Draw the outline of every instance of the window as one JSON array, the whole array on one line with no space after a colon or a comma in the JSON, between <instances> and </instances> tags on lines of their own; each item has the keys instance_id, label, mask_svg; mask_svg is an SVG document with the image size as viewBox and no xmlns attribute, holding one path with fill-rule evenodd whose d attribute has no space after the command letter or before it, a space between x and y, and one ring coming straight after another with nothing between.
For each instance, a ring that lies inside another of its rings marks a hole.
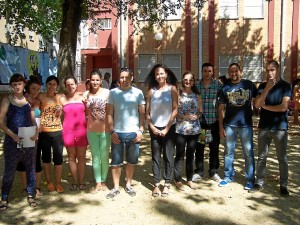
<instances>
[{"instance_id":1,"label":"window","mask_svg":"<svg viewBox=\"0 0 300 225\"><path fill-rule=\"evenodd\" d=\"M265 0L253 0L249 1L244 1L244 18L263 18L263 1Z\"/></svg>"},{"instance_id":2,"label":"window","mask_svg":"<svg viewBox=\"0 0 300 225\"><path fill-rule=\"evenodd\" d=\"M237 19L238 17L238 0L220 0L219 3L219 15L221 19ZM247 0L249 1L251 0Z\"/></svg>"},{"instance_id":3,"label":"window","mask_svg":"<svg viewBox=\"0 0 300 225\"><path fill-rule=\"evenodd\" d=\"M152 68L157 62L157 55L153 54L140 54L138 57L138 81L140 82L144 82L147 76Z\"/></svg>"},{"instance_id":4,"label":"window","mask_svg":"<svg viewBox=\"0 0 300 225\"><path fill-rule=\"evenodd\" d=\"M98 19L98 29L100 30L111 29L112 25L111 27L111 19L109 18L104 18L102 19Z\"/></svg>"},{"instance_id":5,"label":"window","mask_svg":"<svg viewBox=\"0 0 300 225\"><path fill-rule=\"evenodd\" d=\"M138 8L138 19L141 20L148 20L150 16L150 15L154 15L158 13L156 13L156 8L154 7L151 9L150 5L147 3L142 4L144 5L139 5Z\"/></svg>"},{"instance_id":6,"label":"window","mask_svg":"<svg viewBox=\"0 0 300 225\"><path fill-rule=\"evenodd\" d=\"M163 54L162 57L162 64L164 64L170 69L173 71L179 81L181 81L182 74L181 67L181 55L179 54Z\"/></svg>"},{"instance_id":7,"label":"window","mask_svg":"<svg viewBox=\"0 0 300 225\"><path fill-rule=\"evenodd\" d=\"M29 36L28 34L29 40L29 41L34 42L34 32L33 31L29 31Z\"/></svg>"},{"instance_id":8,"label":"window","mask_svg":"<svg viewBox=\"0 0 300 225\"><path fill-rule=\"evenodd\" d=\"M232 56L224 55L220 55L219 58L219 76L224 76L222 75L228 76L228 68L231 63L239 63L239 56Z\"/></svg>"},{"instance_id":9,"label":"window","mask_svg":"<svg viewBox=\"0 0 300 225\"><path fill-rule=\"evenodd\" d=\"M263 79L263 56L261 55L254 55L252 56L244 56L244 60L243 58L244 63L243 70L243 78L250 80L254 82L261 82Z\"/></svg>"},{"instance_id":10,"label":"window","mask_svg":"<svg viewBox=\"0 0 300 225\"><path fill-rule=\"evenodd\" d=\"M82 21L80 25L81 35L81 45L83 49L86 48L90 47L89 46L89 30L88 25L86 21Z\"/></svg>"},{"instance_id":11,"label":"window","mask_svg":"<svg viewBox=\"0 0 300 225\"><path fill-rule=\"evenodd\" d=\"M181 5L178 5L178 0L167 0L163 2L163 11L167 12L170 15L166 15L165 18L167 20L180 20L181 18Z\"/></svg>"}]
</instances>

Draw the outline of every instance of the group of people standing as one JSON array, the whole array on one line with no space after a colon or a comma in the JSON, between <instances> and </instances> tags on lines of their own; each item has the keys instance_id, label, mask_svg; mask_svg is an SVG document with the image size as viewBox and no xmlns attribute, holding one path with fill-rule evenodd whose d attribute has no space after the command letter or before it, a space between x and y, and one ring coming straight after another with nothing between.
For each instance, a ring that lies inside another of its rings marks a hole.
<instances>
[{"instance_id":1,"label":"group of people standing","mask_svg":"<svg viewBox=\"0 0 300 225\"><path fill-rule=\"evenodd\" d=\"M237 135L241 141L245 162L245 189L254 192L263 189L268 149L272 139L274 140L280 173L280 191L283 196L288 195L287 184L288 180L287 145L287 109L291 94L291 86L279 77L279 63L273 60L267 63L267 80L257 88L252 82L242 78L240 66L236 63L230 65L228 71L229 79L223 83L213 78L213 67L209 62L202 65L202 78L198 83L195 75L189 71L183 74L180 89L175 74L166 66L158 64L153 67L145 81L148 87L146 102L142 91L131 85L133 74L130 68L122 68L118 77L119 87L109 90L103 87L101 73L95 70L90 75L89 90L82 94L77 93L77 80L72 75L64 79L65 94L56 93L60 82L54 75L46 79L46 92L40 93L41 84L34 76L27 82L21 74L14 74L9 81L14 92L2 100L0 114L0 128L5 132L4 151L5 168L2 184L2 196L0 210L5 211L8 205L8 196L12 186L16 169L27 172L22 178L28 197L28 202L31 207L36 207L35 196L42 194L39 184L43 160L43 167L48 191L65 192L61 182L62 177L63 147L67 149L69 165L72 177L71 191L87 189L84 181L87 145L91 150L94 176L96 184L92 191L94 193L107 190L106 182L109 169L109 151L111 148L111 172L114 186L105 197L113 198L120 193L120 178L125 155L126 159L125 172L126 179L125 192L134 197L136 193L132 186L134 167L138 162L139 144L144 137L146 119L151 140L152 166L154 181L152 197L168 196L171 183L174 179L176 188L183 191L183 162L186 157L186 185L195 190L195 182L199 182L204 177L204 144L200 119L204 117L211 136L209 143L209 177L223 187L234 181L234 154ZM258 161L255 181L255 169L253 145L253 134L252 111L254 98L255 106L260 109L260 116L258 140ZM22 146L24 137L18 135L19 127L36 127L35 133L28 138L38 143L33 147ZM218 175L220 138L225 138L224 167L224 180ZM54 183L51 174L51 161L54 165ZM161 190L161 177L165 182ZM164 165L163 172L161 158Z\"/></svg>"}]
</instances>

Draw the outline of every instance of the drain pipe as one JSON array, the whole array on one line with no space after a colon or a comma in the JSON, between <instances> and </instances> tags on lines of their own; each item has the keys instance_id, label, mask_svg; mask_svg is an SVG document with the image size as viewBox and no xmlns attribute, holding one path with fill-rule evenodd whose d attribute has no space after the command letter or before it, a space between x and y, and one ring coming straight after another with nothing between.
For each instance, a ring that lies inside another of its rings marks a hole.
<instances>
[{"instance_id":1,"label":"drain pipe","mask_svg":"<svg viewBox=\"0 0 300 225\"><path fill-rule=\"evenodd\" d=\"M285 73L284 75L285 69L285 65L284 67L285 59L284 57L285 53L285 34L286 28L285 30L286 14L285 16L286 10L286 3L284 3L284 0L281 0L281 12L280 25L281 23L280 32L280 56L281 74L281 78L284 79Z\"/></svg>"},{"instance_id":2,"label":"drain pipe","mask_svg":"<svg viewBox=\"0 0 300 225\"><path fill-rule=\"evenodd\" d=\"M203 39L202 32L203 29L202 18L201 10L199 8L198 11L198 33L199 31L198 36L198 51L199 65L199 69L198 67L199 73L199 80L202 79L202 66L203 62L202 53L203 49L202 48L202 43Z\"/></svg>"}]
</instances>

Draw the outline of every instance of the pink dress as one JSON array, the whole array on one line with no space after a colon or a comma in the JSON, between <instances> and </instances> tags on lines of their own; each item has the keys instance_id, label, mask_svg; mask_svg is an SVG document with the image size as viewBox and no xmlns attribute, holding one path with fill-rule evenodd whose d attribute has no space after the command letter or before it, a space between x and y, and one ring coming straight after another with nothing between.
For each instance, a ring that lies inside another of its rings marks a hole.
<instances>
[{"instance_id":1,"label":"pink dress","mask_svg":"<svg viewBox=\"0 0 300 225\"><path fill-rule=\"evenodd\" d=\"M82 103L69 103L63 106L64 117L63 126L63 132L62 130L64 145L67 147L83 147L88 145L86 129L85 109L85 105Z\"/></svg>"}]
</instances>

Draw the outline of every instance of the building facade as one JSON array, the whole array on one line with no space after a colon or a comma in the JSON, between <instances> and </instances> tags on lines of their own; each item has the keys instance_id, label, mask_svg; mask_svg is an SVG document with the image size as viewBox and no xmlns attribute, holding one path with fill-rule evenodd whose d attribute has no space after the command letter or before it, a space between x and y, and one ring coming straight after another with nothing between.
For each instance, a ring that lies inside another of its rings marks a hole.
<instances>
[{"instance_id":1,"label":"building facade","mask_svg":"<svg viewBox=\"0 0 300 225\"><path fill-rule=\"evenodd\" d=\"M118 22L108 11L96 18L98 28L95 33L89 33L89 27L90 21L85 21L86 27L81 26L80 55L81 72L83 77L88 78L90 72L94 69L100 69L100 71L111 71L113 80L117 78L120 67L128 66L134 69L135 81L139 87L143 88L145 78L153 65L157 63L163 63L172 69L180 81L182 73L188 70L201 77L201 64L208 61L214 65L214 73L216 77L227 74L227 69L230 63L235 62L239 63L243 69L243 77L259 83L264 80L264 65L270 59L277 59L281 64L281 73L283 78L291 82L300 75L299 67L300 63L298 38L299 34L299 0L250 0L208 0L201 11L194 7L192 0L185 0L183 8L178 9L177 14L168 17L164 26L151 32L142 32L132 35L133 29L132 22L121 18ZM140 24L148 22L141 19Z\"/></svg>"}]
</instances>

